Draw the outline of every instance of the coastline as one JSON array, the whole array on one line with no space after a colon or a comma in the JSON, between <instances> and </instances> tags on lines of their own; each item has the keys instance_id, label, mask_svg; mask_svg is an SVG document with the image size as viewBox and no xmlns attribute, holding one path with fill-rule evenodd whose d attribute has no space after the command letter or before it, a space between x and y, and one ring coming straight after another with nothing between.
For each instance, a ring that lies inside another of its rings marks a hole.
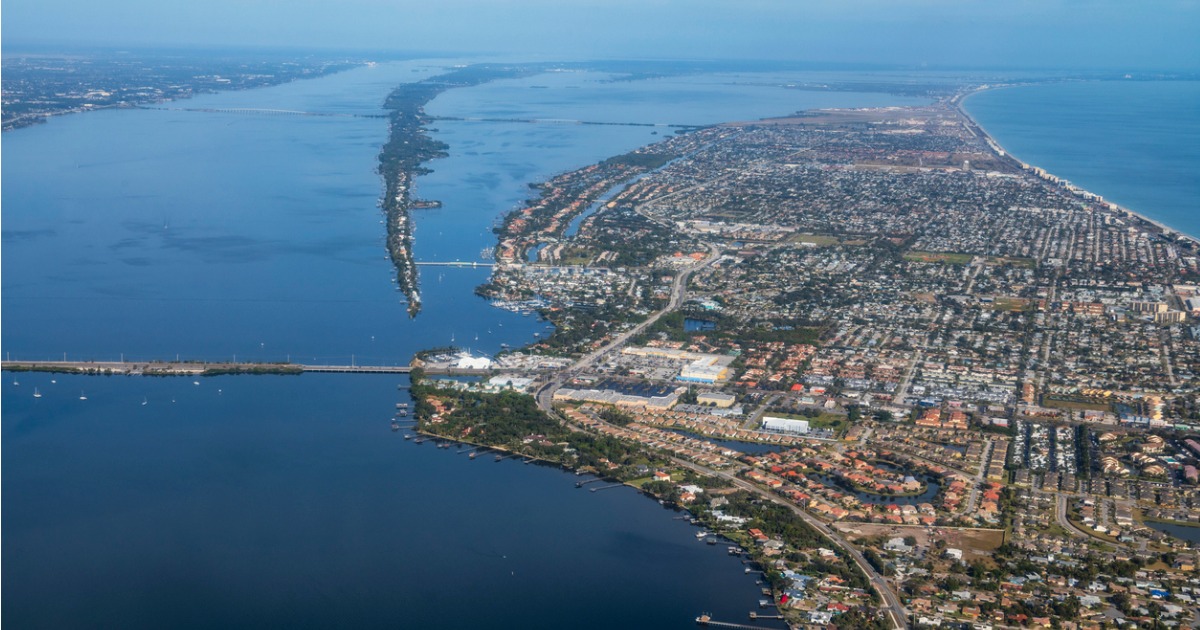
<instances>
[{"instance_id":1,"label":"coastline","mask_svg":"<svg viewBox=\"0 0 1200 630\"><path fill-rule=\"evenodd\" d=\"M408 302L407 313L413 319L421 309L418 272L413 251L414 239L412 209L441 208L441 201L418 199L413 192L418 176L432 172L425 165L428 161L447 156L450 146L430 136L428 126L431 119L423 108L441 93L450 89L475 86L498 79L513 78L537 71L537 67L479 64L460 68L413 83L402 83L389 94L383 106L389 120L388 137L380 151L378 170L384 180L384 193L380 204L385 214L387 248L396 271L396 282Z\"/></svg>"},{"instance_id":2,"label":"coastline","mask_svg":"<svg viewBox=\"0 0 1200 630\"><path fill-rule=\"evenodd\" d=\"M98 111L129 109L155 109L155 105L187 101L200 96L274 87L298 81L322 78L368 65L374 62L362 61L346 61L329 70L324 68L308 76L295 76L259 85L235 86L223 89L204 89L185 95L161 98L134 99L128 102L86 106L79 106L17 117L0 126L0 133L37 126L48 123L53 119L65 116Z\"/></svg>"},{"instance_id":3,"label":"coastline","mask_svg":"<svg viewBox=\"0 0 1200 630\"><path fill-rule=\"evenodd\" d=\"M977 130L993 150L1002 151L1001 157L1009 158L1024 171L1045 173L1042 178L1055 183L1066 181L1043 168L1025 161L1007 149L967 110L965 103L971 97L984 92L997 90L1032 86L1027 83L978 86L964 90L950 99L950 104L968 123L972 129ZM1131 220L1144 222L1155 228L1165 237L1179 238L1190 242L1195 246L1200 247L1200 236L1191 235L1143 213L1109 200L1094 192L1078 187L1067 188L1063 185L1064 189L1086 200L1099 202L1105 205L1109 211L1122 215Z\"/></svg>"}]
</instances>

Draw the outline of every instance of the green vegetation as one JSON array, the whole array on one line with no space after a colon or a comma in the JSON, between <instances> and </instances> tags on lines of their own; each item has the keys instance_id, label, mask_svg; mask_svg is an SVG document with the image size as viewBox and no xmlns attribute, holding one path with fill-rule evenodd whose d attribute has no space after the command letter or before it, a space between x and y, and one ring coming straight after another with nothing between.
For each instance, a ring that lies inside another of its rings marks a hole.
<instances>
[{"instance_id":1,"label":"green vegetation","mask_svg":"<svg viewBox=\"0 0 1200 630\"><path fill-rule=\"evenodd\" d=\"M409 301L408 312L413 317L420 310L415 263L412 257L412 224L409 212L415 202L411 195L413 181L416 176L430 172L424 165L427 161L447 156L448 145L429 137L426 128L428 119L423 108L428 102L445 90L476 85L503 78L513 78L536 72L535 67L501 66L482 64L467 67L420 81L399 86L387 98L383 107L389 111L390 128L388 140L381 149L379 170L385 181L383 208L387 217L387 245L397 272L397 282Z\"/></svg>"},{"instance_id":2,"label":"green vegetation","mask_svg":"<svg viewBox=\"0 0 1200 630\"><path fill-rule=\"evenodd\" d=\"M649 170L660 168L678 156L669 154L648 153L635 151L609 158L600 163L604 166L613 166L620 165L631 166Z\"/></svg>"},{"instance_id":3,"label":"green vegetation","mask_svg":"<svg viewBox=\"0 0 1200 630\"><path fill-rule=\"evenodd\" d=\"M974 257L972 254L956 253L950 252L935 252L915 251L915 250L903 254L903 259L909 261L915 262L938 263L961 265L969 264Z\"/></svg>"},{"instance_id":4,"label":"green vegetation","mask_svg":"<svg viewBox=\"0 0 1200 630\"><path fill-rule=\"evenodd\" d=\"M1112 407L1110 403L1100 401L1079 396L1053 395L1046 394L1042 396L1041 404L1046 407L1067 409L1084 410L1112 411Z\"/></svg>"},{"instance_id":5,"label":"green vegetation","mask_svg":"<svg viewBox=\"0 0 1200 630\"><path fill-rule=\"evenodd\" d=\"M303 369L297 365L279 364L266 364L262 365L218 367L206 368L200 375L205 376L234 375L248 374L253 375L264 375L268 374L283 375L298 375L303 373Z\"/></svg>"},{"instance_id":6,"label":"green vegetation","mask_svg":"<svg viewBox=\"0 0 1200 630\"><path fill-rule=\"evenodd\" d=\"M416 403L414 411L422 431L452 439L493 447L553 462L572 469L593 471L625 482L644 476L646 467L671 465L669 461L640 447L609 436L599 436L572 430L540 410L532 396L509 391L496 394L440 389L428 381L416 379L414 374L412 392ZM433 421L435 400L450 409L437 423Z\"/></svg>"}]
</instances>

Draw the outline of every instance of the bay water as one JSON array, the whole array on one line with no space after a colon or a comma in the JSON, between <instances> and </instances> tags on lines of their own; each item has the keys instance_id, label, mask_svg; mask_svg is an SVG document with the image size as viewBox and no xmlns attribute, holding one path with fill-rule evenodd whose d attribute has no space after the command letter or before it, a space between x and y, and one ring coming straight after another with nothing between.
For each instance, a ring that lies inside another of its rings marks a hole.
<instances>
[{"instance_id":1,"label":"bay water","mask_svg":"<svg viewBox=\"0 0 1200 630\"><path fill-rule=\"evenodd\" d=\"M404 627L690 627L700 611L734 621L756 606L760 587L735 557L697 542L693 526L631 490L577 491L572 474L512 460L497 463L407 441L387 426L395 404L407 398L395 376L342 375L188 378L93 377L6 373L0 385L4 556L3 620L17 627L399 626ZM447 60L383 64L265 89L204 96L154 109L105 111L65 117L4 135L2 349L10 358L274 360L320 363L403 364L419 349L453 342L485 352L528 342L548 324L491 307L472 293L486 269L423 269L423 314L408 320L384 246L376 157L388 130L379 105L396 84L443 72ZM418 195L445 205L416 213L417 260L476 260L493 245L492 224L532 194L528 185L662 138L663 128L439 120L434 135L452 147L417 184ZM779 115L813 107L907 104L920 101L876 94L798 92L773 86L732 85L725 77L686 77L624 84L598 73L564 73L448 91L427 108L433 115L694 124ZM307 116L192 110L302 110L339 116Z\"/></svg>"}]
</instances>

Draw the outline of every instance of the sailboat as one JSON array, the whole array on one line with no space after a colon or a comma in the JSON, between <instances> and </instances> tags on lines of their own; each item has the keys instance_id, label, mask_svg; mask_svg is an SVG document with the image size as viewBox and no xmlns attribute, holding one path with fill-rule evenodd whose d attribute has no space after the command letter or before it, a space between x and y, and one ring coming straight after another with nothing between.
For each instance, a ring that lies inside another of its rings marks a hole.
<instances>
[{"instance_id":1,"label":"sailboat","mask_svg":"<svg viewBox=\"0 0 1200 630\"><path fill-rule=\"evenodd\" d=\"M87 398L82 389L81 392L79 399L82 400L87 400Z\"/></svg>"},{"instance_id":2,"label":"sailboat","mask_svg":"<svg viewBox=\"0 0 1200 630\"><path fill-rule=\"evenodd\" d=\"M37 398L43 397L35 386L35 390L33 395L36 399Z\"/></svg>"},{"instance_id":3,"label":"sailboat","mask_svg":"<svg viewBox=\"0 0 1200 630\"><path fill-rule=\"evenodd\" d=\"M140 403L144 406L148 404L148 398L146 397L144 397L144 399L142 403Z\"/></svg>"}]
</instances>

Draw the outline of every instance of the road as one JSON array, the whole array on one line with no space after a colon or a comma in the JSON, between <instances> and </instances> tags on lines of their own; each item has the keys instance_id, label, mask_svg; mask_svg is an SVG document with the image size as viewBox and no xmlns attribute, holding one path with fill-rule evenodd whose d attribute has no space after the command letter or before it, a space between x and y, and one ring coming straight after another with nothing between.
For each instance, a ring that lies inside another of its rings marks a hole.
<instances>
[{"instance_id":1,"label":"road","mask_svg":"<svg viewBox=\"0 0 1200 630\"><path fill-rule=\"evenodd\" d=\"M907 614L899 598L881 574L870 565L860 551L820 520L774 494L733 475L680 459L671 458L678 464L704 474L722 478L736 487L756 494L769 501L785 506L847 553L868 578L873 588L880 594L886 605L886 611L896 628L908 629ZM558 417L553 411L553 395L569 377L591 367L606 354L618 348L656 322L661 316L678 308L683 302L686 296L687 281L694 272L712 265L720 256L719 250L713 249L703 263L691 267L676 275L669 300L666 306L632 329L619 335L606 345L586 355L551 380L536 393L536 400L540 409L553 417ZM583 427L573 427L579 430Z\"/></svg>"},{"instance_id":2,"label":"road","mask_svg":"<svg viewBox=\"0 0 1200 630\"><path fill-rule=\"evenodd\" d=\"M545 412L553 414L552 405L554 393L573 375L590 368L602 357L613 350L621 347L631 338L641 333L660 319L663 315L676 309L682 304L686 296L687 281L694 272L712 265L720 258L720 250L714 248L703 262L678 273L673 281L671 293L667 305L633 328L617 336L607 344L577 360L572 366L553 378L539 390L536 396L539 407Z\"/></svg>"},{"instance_id":3,"label":"road","mask_svg":"<svg viewBox=\"0 0 1200 630\"><path fill-rule=\"evenodd\" d=\"M838 533L823 522L794 504L783 499L771 492L726 472L719 471L681 459L671 458L678 464L703 474L722 478L736 487L756 494L765 499L789 509L807 523L849 554L855 563L869 579L873 587L881 596L885 603L887 613L891 618L896 628L907 628L907 614L901 602L884 577L875 570L866 560L862 553Z\"/></svg>"},{"instance_id":4,"label":"road","mask_svg":"<svg viewBox=\"0 0 1200 630\"><path fill-rule=\"evenodd\" d=\"M1055 513L1057 524L1070 534L1079 537L1090 539L1091 535L1081 530L1072 523L1067 517L1067 512L1069 495L1065 494L1058 494L1056 497L1056 513Z\"/></svg>"},{"instance_id":5,"label":"road","mask_svg":"<svg viewBox=\"0 0 1200 630\"><path fill-rule=\"evenodd\" d=\"M973 514L976 509L981 487L985 480L989 462L994 445L992 438L985 438L979 462L978 471L974 477L974 481L966 505L965 514Z\"/></svg>"}]
</instances>

